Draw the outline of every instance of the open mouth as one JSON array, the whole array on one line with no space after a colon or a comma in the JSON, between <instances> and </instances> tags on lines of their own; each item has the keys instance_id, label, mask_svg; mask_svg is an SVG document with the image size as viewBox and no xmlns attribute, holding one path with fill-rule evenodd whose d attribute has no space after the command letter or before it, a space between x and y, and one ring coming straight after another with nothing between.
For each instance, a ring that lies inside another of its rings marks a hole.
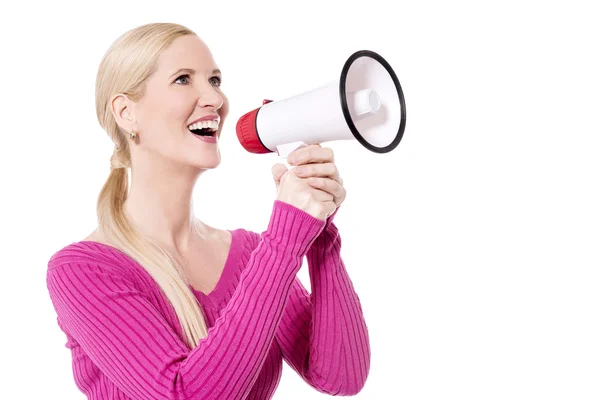
<instances>
[{"instance_id":1,"label":"open mouth","mask_svg":"<svg viewBox=\"0 0 600 400\"><path fill-rule=\"evenodd\" d=\"M218 122L215 120L208 121L204 121L192 124L188 126L189 131L192 133L199 136L215 136L218 128Z\"/></svg>"},{"instance_id":2,"label":"open mouth","mask_svg":"<svg viewBox=\"0 0 600 400\"><path fill-rule=\"evenodd\" d=\"M196 135L203 136L213 136L216 134L216 130L215 130L208 128L203 128L201 129L190 129L190 133L191 132Z\"/></svg>"}]
</instances>

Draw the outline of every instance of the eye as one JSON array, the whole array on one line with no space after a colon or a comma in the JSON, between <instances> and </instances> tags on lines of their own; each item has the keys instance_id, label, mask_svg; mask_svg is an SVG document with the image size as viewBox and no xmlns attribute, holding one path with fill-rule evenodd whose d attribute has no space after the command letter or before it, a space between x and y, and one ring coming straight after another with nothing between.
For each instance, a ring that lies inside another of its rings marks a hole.
<instances>
[{"instance_id":1,"label":"eye","mask_svg":"<svg viewBox=\"0 0 600 400\"><path fill-rule=\"evenodd\" d=\"M185 74L180 76L174 81L174 83L178 81L183 78L186 78L189 82L189 74Z\"/></svg>"},{"instance_id":2,"label":"eye","mask_svg":"<svg viewBox=\"0 0 600 400\"><path fill-rule=\"evenodd\" d=\"M210 83L216 86L220 86L222 82L222 78L219 76L214 76L209 79Z\"/></svg>"}]
</instances>

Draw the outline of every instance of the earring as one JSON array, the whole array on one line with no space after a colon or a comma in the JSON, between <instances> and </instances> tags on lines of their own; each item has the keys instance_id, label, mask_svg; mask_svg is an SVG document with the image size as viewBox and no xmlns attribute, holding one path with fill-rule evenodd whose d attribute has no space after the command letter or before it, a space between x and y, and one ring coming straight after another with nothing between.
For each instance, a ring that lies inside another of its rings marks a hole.
<instances>
[{"instance_id":1,"label":"earring","mask_svg":"<svg viewBox=\"0 0 600 400\"><path fill-rule=\"evenodd\" d=\"M137 136L137 133L133 130L132 131L130 134L130 138L132 141L136 141L135 140Z\"/></svg>"}]
</instances>

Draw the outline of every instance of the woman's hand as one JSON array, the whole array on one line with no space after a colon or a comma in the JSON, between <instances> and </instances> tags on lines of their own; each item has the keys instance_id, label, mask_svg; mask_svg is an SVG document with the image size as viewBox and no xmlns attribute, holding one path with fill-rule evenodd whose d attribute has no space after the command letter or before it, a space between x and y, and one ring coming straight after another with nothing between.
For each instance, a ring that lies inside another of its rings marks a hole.
<instances>
[{"instance_id":1,"label":"woman's hand","mask_svg":"<svg viewBox=\"0 0 600 400\"><path fill-rule=\"evenodd\" d=\"M346 197L346 191L343 185L343 181L335 164L333 152L331 148L322 147L318 144L300 148L289 154L287 162L294 167L292 169L296 176L305 179L310 186L316 189L319 189L332 195L336 208L340 206ZM287 170L283 164L278 164L282 166L273 170L273 177L277 185L281 177Z\"/></svg>"},{"instance_id":2,"label":"woman's hand","mask_svg":"<svg viewBox=\"0 0 600 400\"><path fill-rule=\"evenodd\" d=\"M334 213L338 206L334 202L334 197L328 192L315 188L309 184L307 179L299 178L292 170L288 170L284 164L278 163L271 168L277 189L276 199L289 204L301 210L322 221L326 221L328 217Z\"/></svg>"}]
</instances>

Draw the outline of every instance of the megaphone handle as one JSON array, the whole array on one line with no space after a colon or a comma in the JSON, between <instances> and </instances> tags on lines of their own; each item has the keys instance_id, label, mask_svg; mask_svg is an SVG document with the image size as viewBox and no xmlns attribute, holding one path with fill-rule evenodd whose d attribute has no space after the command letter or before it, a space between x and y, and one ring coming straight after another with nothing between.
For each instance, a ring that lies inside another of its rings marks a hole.
<instances>
[{"instance_id":1,"label":"megaphone handle","mask_svg":"<svg viewBox=\"0 0 600 400\"><path fill-rule=\"evenodd\" d=\"M308 144L302 141L298 141L296 142L288 143L277 146L277 152L280 158L289 170L291 166L287 163L287 159L288 155L299 148L308 146Z\"/></svg>"}]
</instances>

